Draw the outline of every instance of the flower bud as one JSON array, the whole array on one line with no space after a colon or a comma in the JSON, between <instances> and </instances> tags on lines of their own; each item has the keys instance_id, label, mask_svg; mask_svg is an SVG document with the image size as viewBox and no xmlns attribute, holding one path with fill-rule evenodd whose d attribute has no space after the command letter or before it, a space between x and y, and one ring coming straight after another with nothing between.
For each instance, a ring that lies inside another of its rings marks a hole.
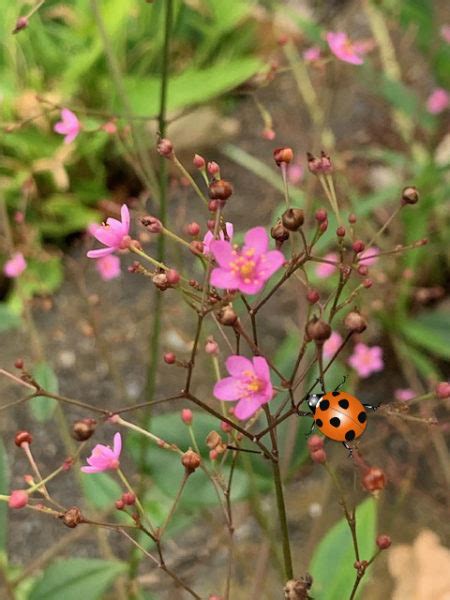
<instances>
[{"instance_id":1,"label":"flower bud","mask_svg":"<svg viewBox=\"0 0 450 600\"><path fill-rule=\"evenodd\" d=\"M191 410L187 408L181 410L181 420L187 425L191 425L193 420L193 414Z\"/></svg>"},{"instance_id":2,"label":"flower bud","mask_svg":"<svg viewBox=\"0 0 450 600\"><path fill-rule=\"evenodd\" d=\"M217 200L210 200L208 204L208 210L213 213L217 212L220 206L220 202Z\"/></svg>"},{"instance_id":3,"label":"flower bud","mask_svg":"<svg viewBox=\"0 0 450 600\"><path fill-rule=\"evenodd\" d=\"M195 452L190 449L182 455L181 461L186 470L187 473L192 473L199 467L201 463L201 459L199 455Z\"/></svg>"},{"instance_id":4,"label":"flower bud","mask_svg":"<svg viewBox=\"0 0 450 600\"><path fill-rule=\"evenodd\" d=\"M320 449L309 453L313 462L320 464L324 464L327 460L327 456L325 451L324 449Z\"/></svg>"},{"instance_id":5,"label":"flower bud","mask_svg":"<svg viewBox=\"0 0 450 600\"><path fill-rule=\"evenodd\" d=\"M26 431L20 431L16 433L15 438L15 442L16 446L21 447L23 443L30 444L32 443L32 437L30 433Z\"/></svg>"},{"instance_id":6,"label":"flower bud","mask_svg":"<svg viewBox=\"0 0 450 600\"><path fill-rule=\"evenodd\" d=\"M197 169L201 170L205 169L206 163L205 159L200 155L199 154L195 154L193 160L193 164Z\"/></svg>"},{"instance_id":7,"label":"flower bud","mask_svg":"<svg viewBox=\"0 0 450 600\"><path fill-rule=\"evenodd\" d=\"M377 467L370 467L365 474L362 479L362 484L365 489L370 492L378 492L386 487L386 478L383 470Z\"/></svg>"},{"instance_id":8,"label":"flower bud","mask_svg":"<svg viewBox=\"0 0 450 600\"><path fill-rule=\"evenodd\" d=\"M163 230L163 226L160 220L153 216L148 215L141 218L141 224L145 227L152 233L159 233Z\"/></svg>"},{"instance_id":9,"label":"flower bud","mask_svg":"<svg viewBox=\"0 0 450 600\"><path fill-rule=\"evenodd\" d=\"M316 219L318 223L322 223L326 221L327 221L327 212L325 209L321 208L322 209L318 209L315 213L315 219Z\"/></svg>"},{"instance_id":10,"label":"flower bud","mask_svg":"<svg viewBox=\"0 0 450 600\"><path fill-rule=\"evenodd\" d=\"M276 163L279 168L283 162L286 165L290 163L293 159L294 155L293 150L289 147L282 147L276 148L273 152L273 156Z\"/></svg>"},{"instance_id":11,"label":"flower bud","mask_svg":"<svg viewBox=\"0 0 450 600\"><path fill-rule=\"evenodd\" d=\"M25 507L28 503L29 498L27 493L23 490L13 490L10 495L8 503L9 507L13 509L19 509Z\"/></svg>"},{"instance_id":12,"label":"flower bud","mask_svg":"<svg viewBox=\"0 0 450 600\"><path fill-rule=\"evenodd\" d=\"M206 443L209 448L211 449L215 449L215 448L223 443L221 436L215 431L213 429L208 435L206 439Z\"/></svg>"},{"instance_id":13,"label":"flower bud","mask_svg":"<svg viewBox=\"0 0 450 600\"><path fill-rule=\"evenodd\" d=\"M328 228L328 220L324 220L326 221L321 222L319 226L319 229L321 233L324 233Z\"/></svg>"},{"instance_id":14,"label":"flower bud","mask_svg":"<svg viewBox=\"0 0 450 600\"><path fill-rule=\"evenodd\" d=\"M74 528L83 521L83 516L80 509L77 507L70 507L64 514L62 518L63 522L66 526L70 528Z\"/></svg>"},{"instance_id":15,"label":"flower bud","mask_svg":"<svg viewBox=\"0 0 450 600\"><path fill-rule=\"evenodd\" d=\"M435 391L436 397L440 399L445 399L450 398L450 383L448 382L439 382L436 386Z\"/></svg>"},{"instance_id":16,"label":"flower bud","mask_svg":"<svg viewBox=\"0 0 450 600\"><path fill-rule=\"evenodd\" d=\"M344 227L343 226L339 226L336 231L336 235L339 237L345 237L346 233L346 231Z\"/></svg>"},{"instance_id":17,"label":"flower bud","mask_svg":"<svg viewBox=\"0 0 450 600\"><path fill-rule=\"evenodd\" d=\"M355 224L357 222L357 218L355 214L351 213L348 217L348 222L351 224Z\"/></svg>"},{"instance_id":18,"label":"flower bud","mask_svg":"<svg viewBox=\"0 0 450 600\"><path fill-rule=\"evenodd\" d=\"M163 358L166 363L166 364L171 365L175 363L176 361L176 355L172 352L168 352L164 354Z\"/></svg>"},{"instance_id":19,"label":"flower bud","mask_svg":"<svg viewBox=\"0 0 450 600\"><path fill-rule=\"evenodd\" d=\"M165 138L161 138L158 143L157 146L157 152L162 156L170 160L173 156L173 145L171 141Z\"/></svg>"},{"instance_id":20,"label":"flower bud","mask_svg":"<svg viewBox=\"0 0 450 600\"><path fill-rule=\"evenodd\" d=\"M123 510L125 506L125 504L122 499L118 499L120 500L115 501L115 506L117 510Z\"/></svg>"},{"instance_id":21,"label":"flower bud","mask_svg":"<svg viewBox=\"0 0 450 600\"><path fill-rule=\"evenodd\" d=\"M280 248L285 241L289 238L290 234L288 230L284 226L280 220L270 229L271 237L276 241L277 248Z\"/></svg>"},{"instance_id":22,"label":"flower bud","mask_svg":"<svg viewBox=\"0 0 450 600\"><path fill-rule=\"evenodd\" d=\"M373 281L371 279L367 278L368 279L364 279L364 281L362 283L363 286L367 289L373 286Z\"/></svg>"},{"instance_id":23,"label":"flower bud","mask_svg":"<svg viewBox=\"0 0 450 600\"><path fill-rule=\"evenodd\" d=\"M189 223L186 227L186 230L187 234L194 237L198 235L200 232L200 225L195 222L191 222L193 223Z\"/></svg>"},{"instance_id":24,"label":"flower bud","mask_svg":"<svg viewBox=\"0 0 450 600\"><path fill-rule=\"evenodd\" d=\"M385 534L379 534L376 539L376 543L378 547L380 550L384 550L390 547L391 545L391 537Z\"/></svg>"},{"instance_id":25,"label":"flower bud","mask_svg":"<svg viewBox=\"0 0 450 600\"><path fill-rule=\"evenodd\" d=\"M217 343L211 335L210 338L209 336L205 345L205 352L210 355L217 356L219 353L219 347Z\"/></svg>"},{"instance_id":26,"label":"flower bud","mask_svg":"<svg viewBox=\"0 0 450 600\"><path fill-rule=\"evenodd\" d=\"M358 254L359 253L363 251L365 247L365 245L361 240L357 240L352 244L352 248L354 252Z\"/></svg>"},{"instance_id":27,"label":"flower bud","mask_svg":"<svg viewBox=\"0 0 450 600\"><path fill-rule=\"evenodd\" d=\"M91 418L84 418L78 420L73 423L72 428L72 436L78 441L85 441L89 439L95 432L97 423L95 419Z\"/></svg>"},{"instance_id":28,"label":"flower bud","mask_svg":"<svg viewBox=\"0 0 450 600\"><path fill-rule=\"evenodd\" d=\"M284 592L284 600L308 600L310 597L308 593L311 588L313 581L311 576L307 572L306 576L299 579L292 579L287 581L283 590Z\"/></svg>"},{"instance_id":29,"label":"flower bud","mask_svg":"<svg viewBox=\"0 0 450 600\"><path fill-rule=\"evenodd\" d=\"M320 296L317 290L312 289L307 291L306 297L307 301L311 304L315 304L320 298Z\"/></svg>"},{"instance_id":30,"label":"flower bud","mask_svg":"<svg viewBox=\"0 0 450 600\"><path fill-rule=\"evenodd\" d=\"M177 270L173 269L170 269L166 271L166 277L167 283L171 285L175 285L179 283L181 277Z\"/></svg>"},{"instance_id":31,"label":"flower bud","mask_svg":"<svg viewBox=\"0 0 450 600\"><path fill-rule=\"evenodd\" d=\"M331 159L322 149L320 157L317 157L308 152L307 154L308 164L308 168L311 173L318 175L331 173L333 169Z\"/></svg>"},{"instance_id":32,"label":"flower bud","mask_svg":"<svg viewBox=\"0 0 450 600\"><path fill-rule=\"evenodd\" d=\"M131 506L135 504L136 500L136 497L134 493L130 492L125 492L124 494L123 492L121 499L125 505Z\"/></svg>"},{"instance_id":33,"label":"flower bud","mask_svg":"<svg viewBox=\"0 0 450 600\"><path fill-rule=\"evenodd\" d=\"M359 312L355 311L350 311L345 318L344 323L345 327L349 330L355 333L362 333L367 327L367 323L365 319Z\"/></svg>"},{"instance_id":34,"label":"flower bud","mask_svg":"<svg viewBox=\"0 0 450 600\"><path fill-rule=\"evenodd\" d=\"M220 426L222 431L226 433L230 433L233 429L232 427L229 423L225 421L221 421Z\"/></svg>"},{"instance_id":35,"label":"flower bud","mask_svg":"<svg viewBox=\"0 0 450 600\"><path fill-rule=\"evenodd\" d=\"M304 211L301 209L293 207L295 208L290 208L285 211L282 216L282 224L287 230L295 232L303 225L304 221Z\"/></svg>"},{"instance_id":36,"label":"flower bud","mask_svg":"<svg viewBox=\"0 0 450 600\"><path fill-rule=\"evenodd\" d=\"M169 285L166 273L164 272L160 272L152 276L152 281L153 283L159 290L164 291L168 289Z\"/></svg>"},{"instance_id":37,"label":"flower bud","mask_svg":"<svg viewBox=\"0 0 450 600\"><path fill-rule=\"evenodd\" d=\"M217 316L220 324L227 326L232 326L236 324L238 320L238 317L231 304L228 304L221 309Z\"/></svg>"},{"instance_id":38,"label":"flower bud","mask_svg":"<svg viewBox=\"0 0 450 600\"><path fill-rule=\"evenodd\" d=\"M314 434L309 437L307 442L308 448L310 452L314 452L316 451L324 448L324 438L318 435Z\"/></svg>"},{"instance_id":39,"label":"flower bud","mask_svg":"<svg viewBox=\"0 0 450 600\"><path fill-rule=\"evenodd\" d=\"M325 342L331 335L331 328L329 324L315 316L306 324L306 333L309 340L314 340L315 342L320 344Z\"/></svg>"},{"instance_id":40,"label":"flower bud","mask_svg":"<svg viewBox=\"0 0 450 600\"><path fill-rule=\"evenodd\" d=\"M368 274L369 270L367 266L368 265L360 264L357 270L358 274L362 276L366 276Z\"/></svg>"},{"instance_id":41,"label":"flower bud","mask_svg":"<svg viewBox=\"0 0 450 600\"><path fill-rule=\"evenodd\" d=\"M417 203L419 199L419 195L416 187L413 186L409 186L404 188L402 192L401 203L404 207L404 205L408 204L412 205Z\"/></svg>"},{"instance_id":42,"label":"flower bud","mask_svg":"<svg viewBox=\"0 0 450 600\"><path fill-rule=\"evenodd\" d=\"M233 193L233 189L231 183L223 179L219 179L212 182L209 186L209 195L210 199L215 200L220 200L224 201L228 199Z\"/></svg>"},{"instance_id":43,"label":"flower bud","mask_svg":"<svg viewBox=\"0 0 450 600\"><path fill-rule=\"evenodd\" d=\"M210 450L209 455L210 460L214 461L218 459L219 453L214 449L212 450Z\"/></svg>"},{"instance_id":44,"label":"flower bud","mask_svg":"<svg viewBox=\"0 0 450 600\"><path fill-rule=\"evenodd\" d=\"M191 252L195 255L203 254L203 252L204 246L202 241L198 240L194 240L189 244Z\"/></svg>"},{"instance_id":45,"label":"flower bud","mask_svg":"<svg viewBox=\"0 0 450 600\"><path fill-rule=\"evenodd\" d=\"M213 161L209 161L211 162L208 162L207 167L208 173L213 176L220 174L220 168L217 162Z\"/></svg>"},{"instance_id":46,"label":"flower bud","mask_svg":"<svg viewBox=\"0 0 450 600\"><path fill-rule=\"evenodd\" d=\"M264 129L261 134L262 138L271 141L275 139L276 135L275 131L272 128L268 127Z\"/></svg>"},{"instance_id":47,"label":"flower bud","mask_svg":"<svg viewBox=\"0 0 450 600\"><path fill-rule=\"evenodd\" d=\"M23 369L24 367L24 363L23 359L19 358L17 358L14 364L15 368L19 369Z\"/></svg>"},{"instance_id":48,"label":"flower bud","mask_svg":"<svg viewBox=\"0 0 450 600\"><path fill-rule=\"evenodd\" d=\"M20 16L16 22L14 30L11 33L16 34L20 31L26 28L27 28L29 23L27 18L24 16Z\"/></svg>"}]
</instances>

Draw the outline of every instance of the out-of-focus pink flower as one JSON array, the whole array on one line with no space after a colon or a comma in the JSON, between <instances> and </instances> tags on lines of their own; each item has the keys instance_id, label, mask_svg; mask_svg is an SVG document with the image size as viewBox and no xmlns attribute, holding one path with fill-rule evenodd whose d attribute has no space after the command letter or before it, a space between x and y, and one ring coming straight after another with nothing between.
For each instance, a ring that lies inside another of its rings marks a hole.
<instances>
[{"instance_id":1,"label":"out-of-focus pink flower","mask_svg":"<svg viewBox=\"0 0 450 600\"><path fill-rule=\"evenodd\" d=\"M316 276L319 278L326 278L333 274L338 266L326 262L318 263L315 269ZM325 255L322 259L329 261L333 261L337 263L339 262L339 257L337 253L332 252Z\"/></svg>"},{"instance_id":2,"label":"out-of-focus pink flower","mask_svg":"<svg viewBox=\"0 0 450 600\"><path fill-rule=\"evenodd\" d=\"M98 444L94 447L90 457L87 458L88 466L81 467L81 471L88 473L97 473L105 471L118 469L120 465L119 459L121 454L122 444L121 434L118 431L114 436L114 441L113 448L102 444Z\"/></svg>"},{"instance_id":3,"label":"out-of-focus pink flower","mask_svg":"<svg viewBox=\"0 0 450 600\"><path fill-rule=\"evenodd\" d=\"M90 258L100 258L119 250L127 248L130 240L129 234L130 224L130 217L128 207L124 204L121 208L121 221L111 217L107 219L106 224L99 225L95 230L90 226L93 236L99 241L107 247L89 251L86 255Z\"/></svg>"},{"instance_id":4,"label":"out-of-focus pink flower","mask_svg":"<svg viewBox=\"0 0 450 600\"><path fill-rule=\"evenodd\" d=\"M380 252L380 248L376 247L365 249L365 250L359 254L359 263L367 266L371 266L375 264L378 260L378 255Z\"/></svg>"},{"instance_id":5,"label":"out-of-focus pink flower","mask_svg":"<svg viewBox=\"0 0 450 600\"><path fill-rule=\"evenodd\" d=\"M303 54L303 59L307 62L314 62L320 59L321 53L320 47L316 46L312 46L304 51Z\"/></svg>"},{"instance_id":6,"label":"out-of-focus pink flower","mask_svg":"<svg viewBox=\"0 0 450 600\"><path fill-rule=\"evenodd\" d=\"M394 396L397 401L406 402L410 400L415 397L416 397L417 394L411 389L407 388L402 388L404 389L396 389L394 393Z\"/></svg>"},{"instance_id":7,"label":"out-of-focus pink flower","mask_svg":"<svg viewBox=\"0 0 450 600\"><path fill-rule=\"evenodd\" d=\"M241 251L224 240L214 240L210 242L210 250L219 266L212 271L210 281L213 286L224 289L237 290L247 294L256 294L261 290L267 280L281 267L285 260L283 255L279 250L268 251L269 239L268 235L263 227L256 227L247 232L244 239L244 246Z\"/></svg>"},{"instance_id":8,"label":"out-of-focus pink flower","mask_svg":"<svg viewBox=\"0 0 450 600\"><path fill-rule=\"evenodd\" d=\"M211 250L210 249L210 243L214 240L214 236L212 231L208 230L203 239L203 253L206 255L210 254ZM232 222L226 222L225 225L226 233L231 243L233 236L234 232L234 228ZM224 232L220 228L219 233L219 240L225 240Z\"/></svg>"},{"instance_id":9,"label":"out-of-focus pink flower","mask_svg":"<svg viewBox=\"0 0 450 600\"><path fill-rule=\"evenodd\" d=\"M331 358L342 344L343 340L342 336L337 332L333 331L331 335L325 342L323 346L323 356L326 358Z\"/></svg>"},{"instance_id":10,"label":"out-of-focus pink flower","mask_svg":"<svg viewBox=\"0 0 450 600\"><path fill-rule=\"evenodd\" d=\"M80 123L77 117L73 112L66 108L61 109L61 121L57 122L54 126L54 131L60 134L65 136L64 141L65 144L69 144L76 138L79 133L81 128Z\"/></svg>"},{"instance_id":11,"label":"out-of-focus pink flower","mask_svg":"<svg viewBox=\"0 0 450 600\"><path fill-rule=\"evenodd\" d=\"M449 44L450 44L450 25L446 24L445 24L441 27L440 31L442 39Z\"/></svg>"},{"instance_id":12,"label":"out-of-focus pink flower","mask_svg":"<svg viewBox=\"0 0 450 600\"><path fill-rule=\"evenodd\" d=\"M239 401L234 410L236 417L242 420L249 418L263 405L271 400L273 395L273 391L268 363L265 358L257 356L250 360L242 356L236 355L231 355L226 361L226 367L231 376L222 379L215 384L213 395L220 400L227 401Z\"/></svg>"},{"instance_id":13,"label":"out-of-focus pink flower","mask_svg":"<svg viewBox=\"0 0 450 600\"><path fill-rule=\"evenodd\" d=\"M434 114L438 114L444 111L449 106L450 102L450 95L445 89L441 88L435 88L427 100L426 106L429 113Z\"/></svg>"},{"instance_id":14,"label":"out-of-focus pink flower","mask_svg":"<svg viewBox=\"0 0 450 600\"><path fill-rule=\"evenodd\" d=\"M26 268L27 264L24 258L22 253L16 252L4 265L3 271L6 277L15 278L19 277Z\"/></svg>"},{"instance_id":15,"label":"out-of-focus pink flower","mask_svg":"<svg viewBox=\"0 0 450 600\"><path fill-rule=\"evenodd\" d=\"M293 185L297 184L303 179L304 173L304 169L301 164L297 163L290 163L287 168L287 173L288 181Z\"/></svg>"},{"instance_id":16,"label":"out-of-focus pink flower","mask_svg":"<svg viewBox=\"0 0 450 600\"><path fill-rule=\"evenodd\" d=\"M330 49L336 57L345 62L356 65L360 65L364 62L362 55L365 50L365 45L357 42L355 43L351 42L346 33L342 32L328 32L326 38Z\"/></svg>"},{"instance_id":17,"label":"out-of-focus pink flower","mask_svg":"<svg viewBox=\"0 0 450 600\"><path fill-rule=\"evenodd\" d=\"M356 370L358 374L361 378L367 378L373 373L382 371L384 367L382 356L383 352L381 347L377 346L370 347L362 343L357 343L354 348L354 351L348 362L352 368Z\"/></svg>"},{"instance_id":18,"label":"out-of-focus pink flower","mask_svg":"<svg viewBox=\"0 0 450 600\"><path fill-rule=\"evenodd\" d=\"M111 254L106 256L100 257L96 262L96 268L100 275L103 280L107 281L111 280L120 276L121 272L120 263L120 259L116 256Z\"/></svg>"}]
</instances>

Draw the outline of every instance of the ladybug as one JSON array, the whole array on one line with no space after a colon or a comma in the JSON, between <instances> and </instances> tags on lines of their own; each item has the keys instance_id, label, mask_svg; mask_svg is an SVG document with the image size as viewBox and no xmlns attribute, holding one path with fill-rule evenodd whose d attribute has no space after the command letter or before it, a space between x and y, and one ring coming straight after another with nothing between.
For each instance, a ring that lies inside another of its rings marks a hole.
<instances>
[{"instance_id":1,"label":"ladybug","mask_svg":"<svg viewBox=\"0 0 450 600\"><path fill-rule=\"evenodd\" d=\"M375 410L375 407L368 405L364 405L355 397L345 392L337 390L320 394L313 394L308 396L307 402L314 419L314 424L322 432L324 436L335 441L342 442L346 448L350 450L348 443L362 436L367 426L367 416L366 407Z\"/></svg>"}]
</instances>

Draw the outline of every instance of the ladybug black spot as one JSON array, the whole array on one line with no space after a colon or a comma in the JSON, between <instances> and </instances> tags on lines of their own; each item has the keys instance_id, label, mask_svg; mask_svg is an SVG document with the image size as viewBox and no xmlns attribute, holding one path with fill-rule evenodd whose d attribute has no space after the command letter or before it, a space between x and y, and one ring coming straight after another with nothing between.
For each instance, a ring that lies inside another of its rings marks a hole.
<instances>
[{"instance_id":1,"label":"ladybug black spot","mask_svg":"<svg viewBox=\"0 0 450 600\"><path fill-rule=\"evenodd\" d=\"M339 418L338 417L334 417L330 419L330 425L331 425L336 428L338 428L340 426L341 422Z\"/></svg>"},{"instance_id":2,"label":"ladybug black spot","mask_svg":"<svg viewBox=\"0 0 450 600\"><path fill-rule=\"evenodd\" d=\"M341 399L343 400L339 400L338 405L343 409L347 409L349 406L349 401L346 399Z\"/></svg>"},{"instance_id":3,"label":"ladybug black spot","mask_svg":"<svg viewBox=\"0 0 450 600\"><path fill-rule=\"evenodd\" d=\"M324 411L328 409L330 405L329 401L327 400L321 400L320 404L319 405L320 410Z\"/></svg>"},{"instance_id":4,"label":"ladybug black spot","mask_svg":"<svg viewBox=\"0 0 450 600\"><path fill-rule=\"evenodd\" d=\"M350 430L346 432L345 437L346 441L352 441L355 437L356 434L355 433L353 430Z\"/></svg>"},{"instance_id":5,"label":"ladybug black spot","mask_svg":"<svg viewBox=\"0 0 450 600\"><path fill-rule=\"evenodd\" d=\"M318 428L319 426L319 428L323 426L323 421L320 419L316 419L316 421L315 421Z\"/></svg>"},{"instance_id":6,"label":"ladybug black spot","mask_svg":"<svg viewBox=\"0 0 450 600\"><path fill-rule=\"evenodd\" d=\"M365 411L361 411L358 415L358 421L361 423L365 423L367 419L367 415Z\"/></svg>"},{"instance_id":7,"label":"ladybug black spot","mask_svg":"<svg viewBox=\"0 0 450 600\"><path fill-rule=\"evenodd\" d=\"M332 396L336 397L340 395L340 392L338 391L333 391L332 394Z\"/></svg>"}]
</instances>

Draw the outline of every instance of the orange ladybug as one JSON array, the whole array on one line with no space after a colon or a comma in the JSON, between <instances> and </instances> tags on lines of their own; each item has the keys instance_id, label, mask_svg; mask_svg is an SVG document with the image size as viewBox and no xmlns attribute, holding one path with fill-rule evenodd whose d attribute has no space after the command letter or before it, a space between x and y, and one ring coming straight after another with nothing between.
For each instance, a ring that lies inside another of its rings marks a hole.
<instances>
[{"instance_id":1,"label":"orange ladybug","mask_svg":"<svg viewBox=\"0 0 450 600\"><path fill-rule=\"evenodd\" d=\"M313 394L307 397L307 403L313 415L315 425L326 437L344 444L346 448L350 449L347 443L359 438L365 431L367 424L367 413L365 407L375 409L372 405L364 405L355 397L346 392L342 392L337 389L335 391L318 394Z\"/></svg>"}]
</instances>

